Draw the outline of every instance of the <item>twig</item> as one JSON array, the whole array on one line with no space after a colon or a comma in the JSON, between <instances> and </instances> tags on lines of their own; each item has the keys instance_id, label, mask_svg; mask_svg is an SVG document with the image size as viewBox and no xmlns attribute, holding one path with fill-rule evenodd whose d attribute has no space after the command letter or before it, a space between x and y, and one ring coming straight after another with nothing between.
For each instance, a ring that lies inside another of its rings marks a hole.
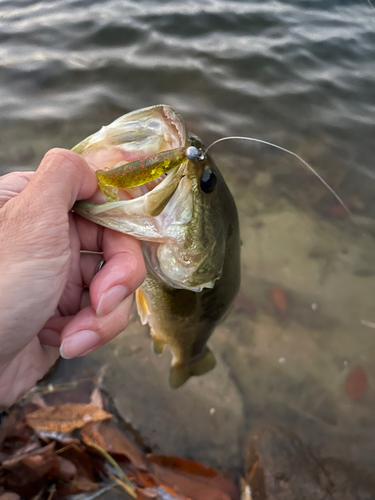
<instances>
[{"instance_id":1,"label":"twig","mask_svg":"<svg viewBox=\"0 0 375 500\"><path fill-rule=\"evenodd\" d=\"M110 473L109 472L109 477L113 480L120 486L130 495L134 498L136 498L136 495L135 490L133 486L129 487L126 483L122 481L114 475Z\"/></svg>"},{"instance_id":2,"label":"twig","mask_svg":"<svg viewBox=\"0 0 375 500\"><path fill-rule=\"evenodd\" d=\"M132 484L124 472L115 460L114 460L112 456L107 453L104 449L97 445L89 442L88 446L91 447L103 455L106 459L115 469L118 473L121 480L120 483L133 498L136 498L135 490ZM113 479L117 477L114 475Z\"/></svg>"},{"instance_id":3,"label":"twig","mask_svg":"<svg viewBox=\"0 0 375 500\"><path fill-rule=\"evenodd\" d=\"M52 500L53 497L56 491L56 484L52 484L54 485L52 486L47 500Z\"/></svg>"}]
</instances>

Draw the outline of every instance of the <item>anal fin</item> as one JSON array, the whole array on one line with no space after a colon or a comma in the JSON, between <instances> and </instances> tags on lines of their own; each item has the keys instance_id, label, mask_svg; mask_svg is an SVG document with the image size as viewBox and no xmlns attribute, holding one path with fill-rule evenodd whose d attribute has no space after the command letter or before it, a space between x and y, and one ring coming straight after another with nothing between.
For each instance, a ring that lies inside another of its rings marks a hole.
<instances>
[{"instance_id":1,"label":"anal fin","mask_svg":"<svg viewBox=\"0 0 375 500\"><path fill-rule=\"evenodd\" d=\"M215 367L216 363L215 357L210 350L206 348L203 355L187 364L181 365L176 364L171 367L169 381L171 389L176 389L183 385L191 376L199 376L204 374L210 371Z\"/></svg>"},{"instance_id":2,"label":"anal fin","mask_svg":"<svg viewBox=\"0 0 375 500\"><path fill-rule=\"evenodd\" d=\"M155 354L160 355L163 353L165 346L165 342L159 338L152 332L151 333L153 340L153 349Z\"/></svg>"}]
</instances>

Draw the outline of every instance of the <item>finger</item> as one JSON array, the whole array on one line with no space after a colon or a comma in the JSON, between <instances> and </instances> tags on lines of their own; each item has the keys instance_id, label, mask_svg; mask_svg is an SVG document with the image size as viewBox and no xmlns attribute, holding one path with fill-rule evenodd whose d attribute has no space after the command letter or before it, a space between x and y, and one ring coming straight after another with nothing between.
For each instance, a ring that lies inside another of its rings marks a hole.
<instances>
[{"instance_id":1,"label":"finger","mask_svg":"<svg viewBox=\"0 0 375 500\"><path fill-rule=\"evenodd\" d=\"M111 340L125 329L128 324L132 303L132 297L128 297L107 315L102 317L98 317L94 309L90 306L80 311L64 328L61 337L62 342L60 349L60 353L62 357L69 359L87 354L100 347Z\"/></svg>"},{"instance_id":2,"label":"finger","mask_svg":"<svg viewBox=\"0 0 375 500\"><path fill-rule=\"evenodd\" d=\"M78 154L68 150L62 149L51 149L44 157L40 165L31 180L25 191L29 196L34 205L39 203L43 209L50 206L55 207L58 211L62 208L66 211L70 210L76 200L92 197L97 189L97 182L96 175L83 158Z\"/></svg>"},{"instance_id":3,"label":"finger","mask_svg":"<svg viewBox=\"0 0 375 500\"><path fill-rule=\"evenodd\" d=\"M80 260L81 271L83 284L88 288L89 288L92 281L94 277L99 271L99 266L103 259L103 255L101 254L85 253L81 253Z\"/></svg>"},{"instance_id":4,"label":"finger","mask_svg":"<svg viewBox=\"0 0 375 500\"><path fill-rule=\"evenodd\" d=\"M5 203L16 196L26 188L34 173L35 172L13 172L0 177L0 208L5 205Z\"/></svg>"},{"instance_id":5,"label":"finger","mask_svg":"<svg viewBox=\"0 0 375 500\"><path fill-rule=\"evenodd\" d=\"M91 302L98 316L104 316L117 306L120 302L130 295L141 285L145 278L146 272L140 243L131 236L116 232L109 229L105 229L103 235L103 256L106 262L102 269L94 277L90 286L90 290Z\"/></svg>"},{"instance_id":6,"label":"finger","mask_svg":"<svg viewBox=\"0 0 375 500\"><path fill-rule=\"evenodd\" d=\"M103 232L104 228L84 218L79 215L74 213L73 216L76 228L81 245L81 249L94 252L102 252L102 248Z\"/></svg>"},{"instance_id":7,"label":"finger","mask_svg":"<svg viewBox=\"0 0 375 500\"><path fill-rule=\"evenodd\" d=\"M59 315L55 315L48 320L38 335L39 340L41 344L51 346L60 346L61 342L61 334L64 328L70 323L75 316L76 315L64 316ZM91 307L91 302L89 292L87 289L83 290L79 306L79 310Z\"/></svg>"}]
</instances>

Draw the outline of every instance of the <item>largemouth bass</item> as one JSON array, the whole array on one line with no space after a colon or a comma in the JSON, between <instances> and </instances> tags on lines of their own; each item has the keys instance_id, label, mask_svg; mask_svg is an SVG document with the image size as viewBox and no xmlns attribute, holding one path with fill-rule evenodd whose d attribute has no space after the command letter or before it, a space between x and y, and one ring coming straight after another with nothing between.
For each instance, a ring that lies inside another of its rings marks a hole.
<instances>
[{"instance_id":1,"label":"largemouth bass","mask_svg":"<svg viewBox=\"0 0 375 500\"><path fill-rule=\"evenodd\" d=\"M206 343L216 326L226 315L239 289L240 277L240 243L238 217L234 200L221 174L210 156L206 154L198 160L190 160L184 156L168 175L143 185L124 190L116 186L119 198L98 204L82 201L76 203L74 211L96 223L133 236L141 240L147 271L147 278L136 293L137 310L143 324L149 323L155 352L161 353L165 345L169 345L173 353L170 381L171 388L179 387L192 376L202 375L215 367L215 359ZM200 152L205 150L198 137L187 133L184 121L170 106L159 105L129 113L78 144L73 150L81 154L95 170L105 171L134 160L178 148L196 147Z\"/></svg>"}]
</instances>

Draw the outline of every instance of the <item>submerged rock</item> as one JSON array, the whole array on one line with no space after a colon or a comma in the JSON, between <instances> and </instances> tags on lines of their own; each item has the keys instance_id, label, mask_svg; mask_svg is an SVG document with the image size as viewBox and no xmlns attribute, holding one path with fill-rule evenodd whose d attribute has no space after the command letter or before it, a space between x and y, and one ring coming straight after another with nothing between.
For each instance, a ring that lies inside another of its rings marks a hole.
<instances>
[{"instance_id":1,"label":"submerged rock","mask_svg":"<svg viewBox=\"0 0 375 500\"><path fill-rule=\"evenodd\" d=\"M117 345L110 360L107 357L107 365L101 386L110 397L120 417L138 433L145 445L155 453L180 456L196 460L216 468L224 466L228 468L241 466L242 437L244 430L243 403L239 392L228 374L228 370L218 355L216 369L202 377L194 377L178 390L174 390L169 387L168 376L171 360L169 352L158 357L152 350L150 336L147 328L142 328L136 320L123 334L112 342Z\"/></svg>"},{"instance_id":2,"label":"submerged rock","mask_svg":"<svg viewBox=\"0 0 375 500\"><path fill-rule=\"evenodd\" d=\"M250 487L252 500L371 500L375 497L375 478L373 472L358 468L352 464L336 459L319 459L303 441L290 431L277 428L267 428L253 433L249 438L245 448L246 469L245 470L246 480Z\"/></svg>"}]
</instances>

